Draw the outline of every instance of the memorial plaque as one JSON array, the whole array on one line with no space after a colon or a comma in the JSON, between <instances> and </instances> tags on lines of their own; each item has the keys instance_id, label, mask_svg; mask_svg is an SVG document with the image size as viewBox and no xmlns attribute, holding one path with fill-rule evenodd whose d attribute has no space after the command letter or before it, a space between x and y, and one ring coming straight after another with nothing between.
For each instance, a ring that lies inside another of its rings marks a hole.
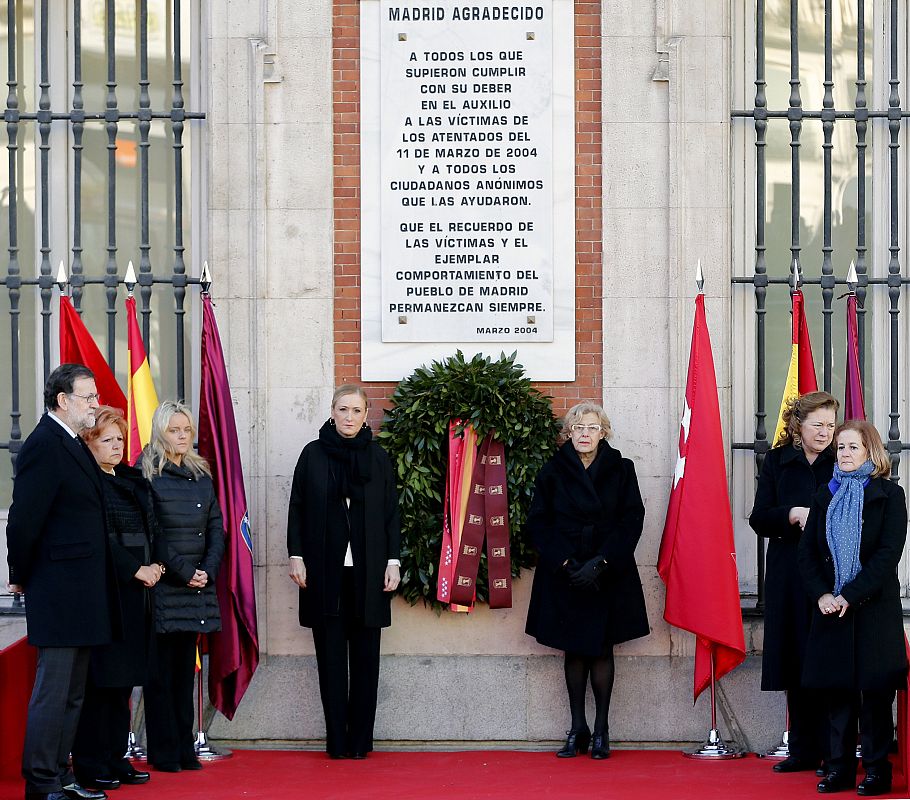
<instances>
[{"instance_id":1,"label":"memorial plaque","mask_svg":"<svg viewBox=\"0 0 910 800\"><path fill-rule=\"evenodd\" d=\"M381 4L381 80L382 336L384 341L552 341L553 333L552 141L553 131L552 70L552 0L526 5L445 3L419 6L384 0Z\"/></svg>"},{"instance_id":2,"label":"memorial plaque","mask_svg":"<svg viewBox=\"0 0 910 800\"><path fill-rule=\"evenodd\" d=\"M459 349L493 355L514 350L535 379L563 380L574 376L574 18L572 0L406 2L365 0L361 4L361 278L362 367L364 379L390 379L408 372L407 365Z\"/></svg>"}]
</instances>

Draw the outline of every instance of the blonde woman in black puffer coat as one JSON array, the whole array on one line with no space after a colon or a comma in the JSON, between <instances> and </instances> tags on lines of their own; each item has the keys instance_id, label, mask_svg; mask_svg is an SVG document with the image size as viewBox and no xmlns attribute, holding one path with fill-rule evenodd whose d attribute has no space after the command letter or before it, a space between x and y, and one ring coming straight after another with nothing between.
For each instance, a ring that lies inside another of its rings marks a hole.
<instances>
[{"instance_id":1,"label":"blonde woman in black puffer coat","mask_svg":"<svg viewBox=\"0 0 910 800\"><path fill-rule=\"evenodd\" d=\"M195 647L198 634L216 631L222 627L214 581L226 547L223 522L208 463L192 449L196 430L191 410L180 401L163 401L154 412L150 442L144 451L140 462L144 477L151 483L155 513L166 553L165 572L155 591L156 652L145 694L148 758L150 764L160 771L173 772L201 767L193 748Z\"/></svg>"}]
</instances>

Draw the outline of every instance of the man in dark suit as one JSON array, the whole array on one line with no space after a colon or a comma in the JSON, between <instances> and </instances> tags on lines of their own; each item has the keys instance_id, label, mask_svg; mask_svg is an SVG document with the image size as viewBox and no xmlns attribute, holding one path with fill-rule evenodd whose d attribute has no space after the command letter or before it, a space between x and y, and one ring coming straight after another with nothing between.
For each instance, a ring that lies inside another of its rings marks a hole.
<instances>
[{"instance_id":1,"label":"man in dark suit","mask_svg":"<svg viewBox=\"0 0 910 800\"><path fill-rule=\"evenodd\" d=\"M44 389L46 412L18 454L7 530L10 588L25 593L29 642L38 648L36 679L29 706L22 767L26 800L104 800L105 792L88 790L77 784L67 762L79 720L91 647L111 642L113 614L108 573L108 551L100 470L77 433L94 425L98 396L92 372L82 365L63 364L51 373Z\"/></svg>"}]
</instances>

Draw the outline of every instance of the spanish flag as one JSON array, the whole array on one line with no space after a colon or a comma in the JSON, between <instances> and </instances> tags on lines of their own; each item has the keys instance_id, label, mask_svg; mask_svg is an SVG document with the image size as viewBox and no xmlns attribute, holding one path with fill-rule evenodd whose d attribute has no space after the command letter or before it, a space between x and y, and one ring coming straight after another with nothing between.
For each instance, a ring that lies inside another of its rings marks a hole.
<instances>
[{"instance_id":1,"label":"spanish flag","mask_svg":"<svg viewBox=\"0 0 910 800\"><path fill-rule=\"evenodd\" d=\"M797 289L792 292L792 339L791 356L776 428L771 446L777 444L784 430L783 413L788 404L803 394L817 391L817 384L808 328L804 311L804 298L801 290Z\"/></svg>"},{"instance_id":2,"label":"spanish flag","mask_svg":"<svg viewBox=\"0 0 910 800\"><path fill-rule=\"evenodd\" d=\"M158 405L157 395L153 384L148 360L137 320L135 299L130 295L126 300L128 335L127 339L129 360L127 402L128 408L127 416L129 424L127 448L127 459L129 464L133 465L150 439L152 416Z\"/></svg>"}]
</instances>

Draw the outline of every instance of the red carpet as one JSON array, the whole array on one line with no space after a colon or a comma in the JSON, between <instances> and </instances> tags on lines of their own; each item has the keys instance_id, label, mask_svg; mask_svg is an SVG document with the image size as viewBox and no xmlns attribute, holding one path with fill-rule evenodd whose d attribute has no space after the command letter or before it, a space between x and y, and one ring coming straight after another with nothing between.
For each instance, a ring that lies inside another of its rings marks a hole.
<instances>
[{"instance_id":1,"label":"red carpet","mask_svg":"<svg viewBox=\"0 0 910 800\"><path fill-rule=\"evenodd\" d=\"M559 760L550 752L493 751L439 752L376 752L364 761L331 761L322 753L307 751L246 751L236 751L233 758L206 765L203 771L175 774L153 773L152 782L144 786L126 786L108 794L112 800L197 800L246 798L256 800L325 800L336 798L406 800L495 798L499 800L535 800L540 797L633 800L770 800L806 799L816 797L814 774L778 775L771 772L771 763L752 756L734 761L707 763L682 758L678 751L615 751L609 760L595 763L589 757ZM0 800L21 800L21 782L0 782ZM857 797L853 792L844 792L840 798ZM906 791L888 797L907 797Z\"/></svg>"},{"instance_id":2,"label":"red carpet","mask_svg":"<svg viewBox=\"0 0 910 800\"><path fill-rule=\"evenodd\" d=\"M0 781L13 779L19 775L21 760L27 709L35 674L37 651L23 638L0 651ZM0 796L6 797L0 789Z\"/></svg>"}]
</instances>

